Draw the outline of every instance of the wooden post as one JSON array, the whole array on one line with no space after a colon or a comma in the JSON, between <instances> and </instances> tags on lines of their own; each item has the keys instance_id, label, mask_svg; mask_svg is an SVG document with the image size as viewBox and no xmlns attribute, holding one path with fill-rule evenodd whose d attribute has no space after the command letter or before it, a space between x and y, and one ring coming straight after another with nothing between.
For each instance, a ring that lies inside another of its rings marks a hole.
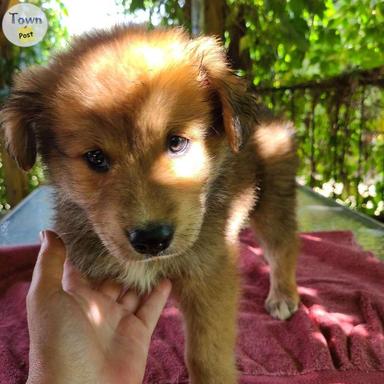
<instances>
[{"instance_id":1,"label":"wooden post","mask_svg":"<svg viewBox=\"0 0 384 384\"><path fill-rule=\"evenodd\" d=\"M191 0L191 11L192 31L192 35L195 36L199 35L203 33L211 35L215 35L223 39L224 35L225 27L225 7L226 5L224 0Z\"/></svg>"},{"instance_id":2,"label":"wooden post","mask_svg":"<svg viewBox=\"0 0 384 384\"><path fill-rule=\"evenodd\" d=\"M204 6L205 0L191 0L191 18L192 34L193 36L197 36L204 32Z\"/></svg>"},{"instance_id":3,"label":"wooden post","mask_svg":"<svg viewBox=\"0 0 384 384\"><path fill-rule=\"evenodd\" d=\"M225 9L226 5L224 0L204 0L204 33L211 35L219 36L222 40L224 39L225 23Z\"/></svg>"},{"instance_id":4,"label":"wooden post","mask_svg":"<svg viewBox=\"0 0 384 384\"><path fill-rule=\"evenodd\" d=\"M231 15L230 22L226 25L230 36L230 40L228 50L228 56L233 68L238 69L242 69L248 74L250 79L252 78L252 61L250 57L249 48L241 49L241 40L245 37L247 30L245 19L245 15L246 11L244 3L235 4L231 10L232 17Z\"/></svg>"},{"instance_id":5,"label":"wooden post","mask_svg":"<svg viewBox=\"0 0 384 384\"><path fill-rule=\"evenodd\" d=\"M184 5L182 9L183 9L184 27L187 27L188 30L191 34L192 30L192 4L192 0L185 0Z\"/></svg>"}]
</instances>

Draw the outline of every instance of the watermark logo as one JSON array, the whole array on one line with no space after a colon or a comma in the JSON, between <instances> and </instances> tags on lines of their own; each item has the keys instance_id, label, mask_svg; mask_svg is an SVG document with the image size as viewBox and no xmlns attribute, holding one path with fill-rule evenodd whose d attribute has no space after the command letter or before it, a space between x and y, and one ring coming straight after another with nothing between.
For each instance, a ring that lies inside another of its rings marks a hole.
<instances>
[{"instance_id":1,"label":"watermark logo","mask_svg":"<svg viewBox=\"0 0 384 384\"><path fill-rule=\"evenodd\" d=\"M38 44L44 37L47 31L48 25L47 19L44 12L38 7L34 5L26 3L20 3L10 8L5 12L2 23L2 27L5 37L12 43L21 47L29 47Z\"/></svg>"}]
</instances>

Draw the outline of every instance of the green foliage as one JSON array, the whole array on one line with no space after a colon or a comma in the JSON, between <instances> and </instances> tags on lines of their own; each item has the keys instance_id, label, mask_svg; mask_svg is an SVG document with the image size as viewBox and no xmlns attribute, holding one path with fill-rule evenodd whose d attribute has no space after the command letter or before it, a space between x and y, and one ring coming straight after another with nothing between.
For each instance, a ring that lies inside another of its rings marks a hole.
<instances>
[{"instance_id":1,"label":"green foliage","mask_svg":"<svg viewBox=\"0 0 384 384\"><path fill-rule=\"evenodd\" d=\"M158 24L165 26L173 26L182 25L190 31L190 13L185 10L186 1L170 0L165 1L163 0L115 0L116 3L123 8L126 14L133 14L138 11L148 11L148 23L150 28ZM156 15L156 20L154 20L154 15Z\"/></svg>"},{"instance_id":2,"label":"green foliage","mask_svg":"<svg viewBox=\"0 0 384 384\"><path fill-rule=\"evenodd\" d=\"M316 191L327 197L334 198L340 203L359 210L374 217L384 217L384 113L382 108L384 101L384 93L379 87L370 86L353 91L348 87L344 89L327 90L316 93L305 91L287 91L263 97L265 102L279 114L282 114L294 121L297 131L298 148L300 159L299 179L303 183L309 185Z\"/></svg>"},{"instance_id":3,"label":"green foliage","mask_svg":"<svg viewBox=\"0 0 384 384\"><path fill-rule=\"evenodd\" d=\"M305 1L301 0L245 0L241 1L229 0L231 10L241 7L245 8L244 15L246 22L247 29L241 49L247 49L252 59L252 72L254 76L254 85L271 86L287 85L304 81L310 79L327 78L355 68L370 68L384 64L382 31L384 26L384 2L367 0L322 0Z\"/></svg>"}]
</instances>

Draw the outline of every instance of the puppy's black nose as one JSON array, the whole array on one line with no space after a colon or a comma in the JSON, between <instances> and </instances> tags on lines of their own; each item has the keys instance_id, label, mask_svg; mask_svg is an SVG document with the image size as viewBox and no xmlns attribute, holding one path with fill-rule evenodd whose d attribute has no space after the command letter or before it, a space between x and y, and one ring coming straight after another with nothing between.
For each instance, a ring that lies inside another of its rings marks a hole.
<instances>
[{"instance_id":1,"label":"puppy's black nose","mask_svg":"<svg viewBox=\"0 0 384 384\"><path fill-rule=\"evenodd\" d=\"M127 235L130 242L136 251L140 253L145 254L156 255L167 248L169 246L173 236L173 230L171 226L163 224L161 225L155 224L151 224L143 228L139 228L127 231Z\"/></svg>"}]
</instances>

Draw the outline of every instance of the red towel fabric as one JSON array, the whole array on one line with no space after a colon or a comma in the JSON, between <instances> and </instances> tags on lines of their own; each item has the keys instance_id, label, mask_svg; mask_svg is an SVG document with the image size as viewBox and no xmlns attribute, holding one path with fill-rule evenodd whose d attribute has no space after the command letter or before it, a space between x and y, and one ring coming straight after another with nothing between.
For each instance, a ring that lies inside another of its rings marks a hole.
<instances>
[{"instance_id":1,"label":"red towel fabric","mask_svg":"<svg viewBox=\"0 0 384 384\"><path fill-rule=\"evenodd\" d=\"M361 250L350 232L332 232L301 234L302 249L298 269L298 282L302 302L298 311L290 320L285 322L272 319L264 310L263 303L268 291L268 268L250 230L244 230L241 234L241 256L239 265L243 280L243 290L239 311L239 329L237 356L241 384L384 384L384 265L370 253ZM27 377L28 365L28 337L25 306L25 299L39 246L0 249L0 384L24 383ZM152 340L145 379L146 384L165 384L188 383L188 378L183 359L183 346L184 342L181 313L170 299L162 315Z\"/></svg>"}]
</instances>

